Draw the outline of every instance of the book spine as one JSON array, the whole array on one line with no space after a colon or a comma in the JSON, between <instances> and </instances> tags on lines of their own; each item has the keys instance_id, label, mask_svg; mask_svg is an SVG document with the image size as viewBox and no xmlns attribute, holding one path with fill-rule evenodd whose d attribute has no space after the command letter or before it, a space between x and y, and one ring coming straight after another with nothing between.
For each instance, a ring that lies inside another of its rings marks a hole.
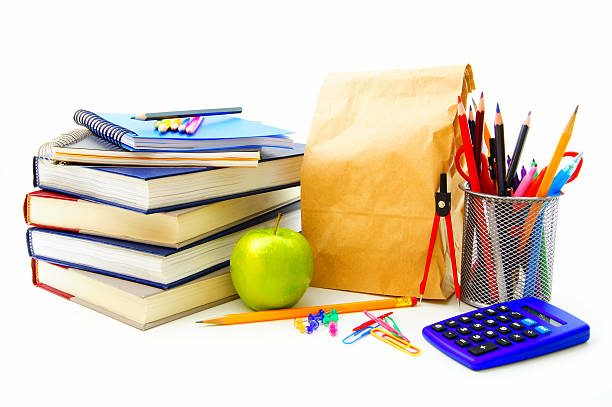
<instances>
[{"instance_id":1,"label":"book spine","mask_svg":"<svg viewBox=\"0 0 612 407\"><path fill-rule=\"evenodd\" d=\"M27 194L24 201L23 208L23 213L26 224L29 224L30 222L30 194Z\"/></svg>"},{"instance_id":2,"label":"book spine","mask_svg":"<svg viewBox=\"0 0 612 407\"><path fill-rule=\"evenodd\" d=\"M31 232L32 234L32 230L31 228L26 231L26 240L28 251L29 256L31 257L35 257L35 256L32 244L32 239Z\"/></svg>"},{"instance_id":3,"label":"book spine","mask_svg":"<svg viewBox=\"0 0 612 407\"><path fill-rule=\"evenodd\" d=\"M135 133L127 129L112 123L89 111L81 109L74 113L74 120L77 124L85 127L96 135L109 142L120 147L124 147L121 140L124 135L129 134L135 134Z\"/></svg>"},{"instance_id":4,"label":"book spine","mask_svg":"<svg viewBox=\"0 0 612 407\"><path fill-rule=\"evenodd\" d=\"M32 281L35 286L44 289L65 299L69 300L75 296L68 293L64 292L52 287L45 284L39 282L38 277L38 261L32 257L31 261L32 275Z\"/></svg>"},{"instance_id":5,"label":"book spine","mask_svg":"<svg viewBox=\"0 0 612 407\"><path fill-rule=\"evenodd\" d=\"M33 159L33 186L38 188L39 184L38 165L38 158L36 155Z\"/></svg>"}]
</instances>

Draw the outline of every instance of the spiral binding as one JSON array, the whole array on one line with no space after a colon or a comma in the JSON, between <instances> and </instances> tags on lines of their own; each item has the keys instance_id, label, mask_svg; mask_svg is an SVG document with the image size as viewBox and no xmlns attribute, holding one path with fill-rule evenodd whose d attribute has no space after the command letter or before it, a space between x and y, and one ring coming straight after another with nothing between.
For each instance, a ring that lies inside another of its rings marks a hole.
<instances>
[{"instance_id":1,"label":"spiral binding","mask_svg":"<svg viewBox=\"0 0 612 407\"><path fill-rule=\"evenodd\" d=\"M40 146L37 156L44 163L57 163L53 158L53 149L56 147L64 147L82 140L94 134L87 129L82 128L80 129L75 129L67 132Z\"/></svg>"},{"instance_id":2,"label":"spiral binding","mask_svg":"<svg viewBox=\"0 0 612 407\"><path fill-rule=\"evenodd\" d=\"M100 137L120 147L122 146L121 140L124 135L129 134L135 134L135 133L127 129L112 123L89 111L81 109L74 113L74 122L87 128L95 134Z\"/></svg>"}]
</instances>

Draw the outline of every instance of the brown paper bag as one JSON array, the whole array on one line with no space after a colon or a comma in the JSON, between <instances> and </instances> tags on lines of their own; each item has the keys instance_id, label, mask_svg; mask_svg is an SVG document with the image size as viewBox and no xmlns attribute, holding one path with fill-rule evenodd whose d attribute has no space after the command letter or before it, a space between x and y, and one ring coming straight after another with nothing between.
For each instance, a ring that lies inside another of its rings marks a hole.
<instances>
[{"instance_id":1,"label":"brown paper bag","mask_svg":"<svg viewBox=\"0 0 612 407\"><path fill-rule=\"evenodd\" d=\"M302 231L313 248L315 264L312 286L395 296L417 296L419 284L422 279L435 210L434 195L439 186L439 174L449 172L449 185L452 196L452 216L457 263L460 268L463 212L463 194L457 187L462 180L454 166L454 153L462 143L456 116L458 95L464 100L475 87L471 67L466 65L425 69L378 72L329 74L321 89L308 140L302 170ZM447 298L454 290L445 228L442 220L438 233L424 297L432 299Z\"/></svg>"}]
</instances>

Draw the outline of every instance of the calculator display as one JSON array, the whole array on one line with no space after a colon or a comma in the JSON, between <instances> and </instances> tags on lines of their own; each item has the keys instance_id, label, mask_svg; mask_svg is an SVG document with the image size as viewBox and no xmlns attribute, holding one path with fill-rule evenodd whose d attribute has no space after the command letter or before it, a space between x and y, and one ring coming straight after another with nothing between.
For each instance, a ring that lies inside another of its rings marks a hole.
<instances>
[{"instance_id":1,"label":"calculator display","mask_svg":"<svg viewBox=\"0 0 612 407\"><path fill-rule=\"evenodd\" d=\"M548 316L543 314L536 310L530 307L526 306L522 306L521 308L548 322L552 325L557 327L563 325L563 323L559 322Z\"/></svg>"}]
</instances>

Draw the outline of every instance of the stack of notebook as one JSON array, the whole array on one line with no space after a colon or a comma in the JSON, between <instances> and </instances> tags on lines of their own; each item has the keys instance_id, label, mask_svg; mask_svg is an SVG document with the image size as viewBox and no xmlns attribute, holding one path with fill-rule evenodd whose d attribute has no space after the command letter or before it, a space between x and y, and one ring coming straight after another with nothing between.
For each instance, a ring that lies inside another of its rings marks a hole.
<instances>
[{"instance_id":1,"label":"stack of notebook","mask_svg":"<svg viewBox=\"0 0 612 407\"><path fill-rule=\"evenodd\" d=\"M27 232L27 243L32 262L33 282L37 286L141 329L146 329L235 298L236 294L229 275L229 259L234 245L247 230L273 226L279 212L283 214L280 226L301 231L299 182L304 145L293 143L284 130L251 122L223 128L241 133L242 146L233 141L231 153L257 153L256 166L173 167L163 164L156 166L128 166L69 163L39 156L34 158L34 185L42 189L27 195L24 204L24 218L31 227ZM90 121L76 120L87 127L71 133L85 135L72 143L63 140L61 149L80 150L85 139L99 147L108 144L115 147L104 150L126 155L132 152L120 149L127 143L131 145L143 134L150 139L154 135L158 148L166 142L164 136L129 129L124 122L116 123L109 120L129 115L95 115L88 112ZM212 127L241 119L233 118L201 125L194 137L200 148L211 133L228 139L232 134ZM46 147L55 155L59 145L56 140ZM179 152L186 158L200 152ZM268 146L269 138L283 140ZM180 147L188 146L189 139L184 139ZM228 154L227 150L215 151L216 154ZM244 135L237 128L250 129Z\"/></svg>"}]
</instances>

